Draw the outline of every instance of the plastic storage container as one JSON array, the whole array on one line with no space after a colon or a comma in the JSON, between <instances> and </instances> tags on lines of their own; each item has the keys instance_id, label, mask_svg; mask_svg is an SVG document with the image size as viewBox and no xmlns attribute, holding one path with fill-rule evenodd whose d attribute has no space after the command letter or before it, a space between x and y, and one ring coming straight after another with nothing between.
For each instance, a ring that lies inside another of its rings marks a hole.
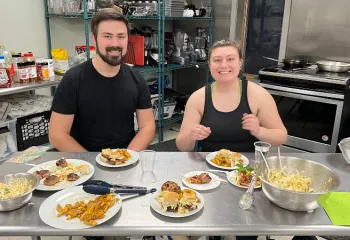
<instances>
[{"instance_id":1,"label":"plastic storage container","mask_svg":"<svg viewBox=\"0 0 350 240\"><path fill-rule=\"evenodd\" d=\"M22 117L17 118L16 130L17 138L17 143L18 151L24 150L32 146L38 146L44 144L49 143L48 134L49 124L51 113L51 111L45 111L41 113L37 113Z\"/></svg>"}]
</instances>

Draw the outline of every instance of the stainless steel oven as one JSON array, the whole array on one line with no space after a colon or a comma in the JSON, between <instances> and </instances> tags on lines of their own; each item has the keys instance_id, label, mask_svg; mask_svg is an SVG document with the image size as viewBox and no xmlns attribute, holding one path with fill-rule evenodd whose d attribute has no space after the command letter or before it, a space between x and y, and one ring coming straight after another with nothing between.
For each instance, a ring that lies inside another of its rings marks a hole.
<instances>
[{"instance_id":1,"label":"stainless steel oven","mask_svg":"<svg viewBox=\"0 0 350 240\"><path fill-rule=\"evenodd\" d=\"M317 91L310 89L299 89L292 87L284 86L280 86L272 84L267 84L263 82L259 84L267 90L268 90L275 100L279 113L284 124L288 131L288 137L286 145L288 147L311 152L336 152L339 131L344 101L344 94L336 93L332 93L321 91Z\"/></svg>"}]
</instances>

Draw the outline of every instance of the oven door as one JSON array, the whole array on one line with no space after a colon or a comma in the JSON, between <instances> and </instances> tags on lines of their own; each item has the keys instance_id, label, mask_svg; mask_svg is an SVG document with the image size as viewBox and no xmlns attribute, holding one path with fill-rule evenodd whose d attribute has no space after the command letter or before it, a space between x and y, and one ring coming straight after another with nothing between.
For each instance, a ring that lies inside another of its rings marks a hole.
<instances>
[{"instance_id":1,"label":"oven door","mask_svg":"<svg viewBox=\"0 0 350 240\"><path fill-rule=\"evenodd\" d=\"M298 93L298 89L295 89L295 92L289 92L283 91L283 87L280 87L279 90L273 89L269 89L268 84L260 84L268 90L275 100L279 113L284 124L287 129L288 133L287 143L284 145L291 147L312 152L331 153L336 151L337 142L343 105L343 101L322 97L316 97L318 92L314 92L314 96L306 95ZM276 86L271 86L272 88L276 88Z\"/></svg>"}]
</instances>

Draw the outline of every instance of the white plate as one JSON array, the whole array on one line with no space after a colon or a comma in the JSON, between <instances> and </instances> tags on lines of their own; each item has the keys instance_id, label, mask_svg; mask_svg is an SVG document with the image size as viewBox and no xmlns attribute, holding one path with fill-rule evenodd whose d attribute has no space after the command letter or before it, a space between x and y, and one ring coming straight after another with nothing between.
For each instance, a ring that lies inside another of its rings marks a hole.
<instances>
[{"instance_id":1,"label":"white plate","mask_svg":"<svg viewBox=\"0 0 350 240\"><path fill-rule=\"evenodd\" d=\"M93 227L83 223L77 218L70 220L66 220L67 216L56 217L58 213L56 209L57 204L59 204L63 207L67 204L73 204L77 201L81 201L82 200L86 202L95 199L98 195L89 194L84 191L82 186L78 186L70 188L58 192L52 195L43 202L40 207L39 211L39 215L42 221L48 225L55 228L62 229L83 229ZM97 224L98 225L108 220L114 216L120 209L122 204L120 195L116 194L115 197L120 199L112 207L107 210L103 219L96 220Z\"/></svg>"},{"instance_id":2,"label":"white plate","mask_svg":"<svg viewBox=\"0 0 350 240\"><path fill-rule=\"evenodd\" d=\"M42 179L36 190L47 191L55 191L65 189L70 187L79 185L85 182L90 179L93 175L95 171L94 166L91 164L89 162L77 159L67 159L65 160L69 163L74 163L77 167L77 165L84 164L88 165L90 169L90 173L86 175L81 175L79 179L75 181L70 182L66 181L59 183L53 186L47 186L43 184L43 183L45 179ZM32 174L36 171L41 170L41 168L45 170L50 170L51 167L56 167L56 161L58 160L54 160L47 162L37 165L41 167L42 168L36 167L34 167L27 171L27 173L32 173Z\"/></svg>"},{"instance_id":3,"label":"white plate","mask_svg":"<svg viewBox=\"0 0 350 240\"><path fill-rule=\"evenodd\" d=\"M130 153L131 157L129 160L122 164L116 165L112 165L102 161L100 158L101 157L101 153L99 153L96 157L96 162L101 165L107 167L114 168L118 168L127 166L131 165L135 163L139 160L139 154L136 152L132 150L127 149L128 152ZM117 149L111 149L114 151Z\"/></svg>"},{"instance_id":4,"label":"white plate","mask_svg":"<svg viewBox=\"0 0 350 240\"><path fill-rule=\"evenodd\" d=\"M197 196L200 200L201 202L195 210L188 212L190 213L179 214L175 212L167 212L169 211L163 212L161 206L157 200L156 198L160 192L161 191L157 191L150 199L150 204L151 208L161 215L174 218L181 218L190 216L195 214L199 212L204 206L204 199L202 195L196 191L195 191ZM185 189L187 188L183 188L181 189Z\"/></svg>"},{"instance_id":5,"label":"white plate","mask_svg":"<svg viewBox=\"0 0 350 240\"><path fill-rule=\"evenodd\" d=\"M210 153L206 156L206 160L209 164L213 166L221 169L230 170L237 169L236 165L235 167L228 167L220 166L210 161L215 158L215 157L218 152L218 151ZM243 165L244 167L248 165L249 163L249 161L247 157L241 154L242 155Z\"/></svg>"},{"instance_id":6,"label":"white plate","mask_svg":"<svg viewBox=\"0 0 350 240\"><path fill-rule=\"evenodd\" d=\"M232 184L240 188L248 189L250 187L248 186L243 186L239 184L237 184L236 179L235 181L237 174L240 174L236 171L230 171L232 172L228 172L227 175L227 180ZM253 187L256 189L261 187L261 183L260 181L260 185Z\"/></svg>"},{"instance_id":7,"label":"white plate","mask_svg":"<svg viewBox=\"0 0 350 240\"><path fill-rule=\"evenodd\" d=\"M209 190L217 188L220 184L220 180L219 177L214 174L208 172L202 171L193 171L185 174L182 179L183 184L192 189L199 191ZM183 178L186 178L193 177L193 176L201 174L202 173L207 173L212 179L209 183L205 184L192 184L188 182Z\"/></svg>"}]
</instances>

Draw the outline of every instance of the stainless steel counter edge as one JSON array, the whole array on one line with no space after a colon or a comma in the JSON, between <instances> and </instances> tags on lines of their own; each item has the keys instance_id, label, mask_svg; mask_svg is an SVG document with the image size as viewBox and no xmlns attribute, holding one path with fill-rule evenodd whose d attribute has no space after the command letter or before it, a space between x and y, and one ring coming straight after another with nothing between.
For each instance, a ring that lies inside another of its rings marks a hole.
<instances>
[{"instance_id":1,"label":"stainless steel counter edge","mask_svg":"<svg viewBox=\"0 0 350 240\"><path fill-rule=\"evenodd\" d=\"M62 76L55 75L55 79L56 80L39 82L22 84L17 83L13 84L10 88L0 88L0 96L2 96L17 93L44 88L48 87L57 86L60 82L62 78Z\"/></svg>"},{"instance_id":2,"label":"stainless steel counter edge","mask_svg":"<svg viewBox=\"0 0 350 240\"><path fill-rule=\"evenodd\" d=\"M253 225L251 226L234 226L212 227L207 226L199 227L181 227L177 228L171 227L128 227L124 226L118 227L97 227L79 230L63 230L57 231L57 229L51 228L37 230L36 228L30 227L0 227L0 236L36 236L40 233L40 236L91 236L130 236L131 231L133 236L154 236L156 231L158 235L174 235L197 236L230 236L266 236L264 235L280 236L350 236L350 227L330 226L324 225L312 226L314 225L304 226L294 225L296 226L271 227L263 225Z\"/></svg>"}]
</instances>

